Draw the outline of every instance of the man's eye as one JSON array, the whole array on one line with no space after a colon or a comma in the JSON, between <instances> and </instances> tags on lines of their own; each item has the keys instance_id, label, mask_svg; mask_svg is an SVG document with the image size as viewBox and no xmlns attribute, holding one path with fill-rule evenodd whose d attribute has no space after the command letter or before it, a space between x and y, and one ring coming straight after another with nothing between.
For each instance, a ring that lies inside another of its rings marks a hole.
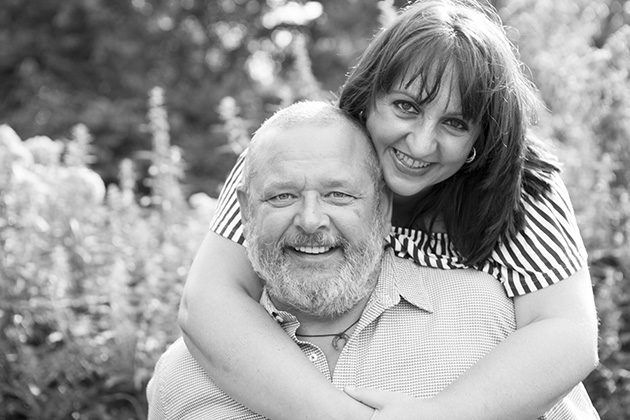
<instances>
[{"instance_id":1,"label":"man's eye","mask_svg":"<svg viewBox=\"0 0 630 420\"><path fill-rule=\"evenodd\" d=\"M348 204L353 201L355 197L346 193L337 191L334 191L327 194L327 198L331 201L337 204Z\"/></svg>"},{"instance_id":2,"label":"man's eye","mask_svg":"<svg viewBox=\"0 0 630 420\"><path fill-rule=\"evenodd\" d=\"M293 194L287 193L282 193L271 197L267 199L267 201L273 204L287 204L293 201L294 201L295 197Z\"/></svg>"},{"instance_id":3,"label":"man's eye","mask_svg":"<svg viewBox=\"0 0 630 420\"><path fill-rule=\"evenodd\" d=\"M393 102L393 103L395 107L404 113L409 114L418 114L419 112L416 106L412 103L408 101L402 100L397 100Z\"/></svg>"}]
</instances>

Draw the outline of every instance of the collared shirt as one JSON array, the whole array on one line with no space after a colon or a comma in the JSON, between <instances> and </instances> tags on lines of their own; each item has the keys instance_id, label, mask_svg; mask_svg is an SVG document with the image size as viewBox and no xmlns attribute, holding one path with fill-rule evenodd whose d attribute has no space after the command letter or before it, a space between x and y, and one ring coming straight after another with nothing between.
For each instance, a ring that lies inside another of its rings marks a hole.
<instances>
[{"instance_id":1,"label":"collared shirt","mask_svg":"<svg viewBox=\"0 0 630 420\"><path fill-rule=\"evenodd\" d=\"M277 310L264 293L261 303L276 319L314 365L340 389L348 385L393 391L424 398L434 396L480 359L515 330L514 307L499 283L489 275L476 270L444 270L421 267L408 260L396 258L391 250L385 255L379 280L352 335L342 350L333 374L329 370L324 354L318 347L294 336L300 322L290 313ZM263 419L234 401L219 389L191 356L181 337L160 358L147 390L150 420L215 419ZM564 420L573 419L599 419L581 383L543 418Z\"/></svg>"},{"instance_id":2,"label":"collared shirt","mask_svg":"<svg viewBox=\"0 0 630 420\"><path fill-rule=\"evenodd\" d=\"M581 237L567 189L558 173L553 173L549 179L550 191L536 198L524 190L522 197L526 220L524 229L509 241L499 243L489 258L475 269L490 274L502 283L509 297L520 296L549 286L569 277L587 265L587 253ZM414 260L417 264L427 267L445 269L469 268L459 254L447 233L431 233L398 227L393 227L389 240L398 257ZM240 244L245 243L246 239L243 234L241 217L235 187L240 183L245 150L241 155L228 177L219 197L217 208L210 227L214 232Z\"/></svg>"}]
</instances>

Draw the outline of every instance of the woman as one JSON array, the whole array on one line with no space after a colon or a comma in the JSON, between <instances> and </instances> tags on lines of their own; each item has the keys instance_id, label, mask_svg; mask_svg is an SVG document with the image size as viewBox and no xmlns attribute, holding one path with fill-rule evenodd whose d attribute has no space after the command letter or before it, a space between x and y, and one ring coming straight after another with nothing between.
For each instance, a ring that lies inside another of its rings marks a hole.
<instances>
[{"instance_id":1,"label":"woman","mask_svg":"<svg viewBox=\"0 0 630 420\"><path fill-rule=\"evenodd\" d=\"M379 409L377 418L511 418L535 418L550 409L556 401L587 376L597 362L597 323L585 253L565 187L560 179L557 165L527 131L536 103L533 86L527 81L495 11L470 2L451 0L427 0L409 6L373 40L342 89L338 105L365 123L381 160L385 179L394 196L392 245L400 258L413 258L418 264L445 269L471 267L495 276L514 300L518 330L436 397L421 400L375 390L346 390L347 395L339 392L319 374L256 303L261 286L246 259L238 214L233 208L233 184L239 178L238 164L226 185L213 226L197 255L186 285L180 313L181 326L192 354L228 394L254 411L273 419L307 418L368 418L374 413L347 396Z\"/></svg>"}]
</instances>

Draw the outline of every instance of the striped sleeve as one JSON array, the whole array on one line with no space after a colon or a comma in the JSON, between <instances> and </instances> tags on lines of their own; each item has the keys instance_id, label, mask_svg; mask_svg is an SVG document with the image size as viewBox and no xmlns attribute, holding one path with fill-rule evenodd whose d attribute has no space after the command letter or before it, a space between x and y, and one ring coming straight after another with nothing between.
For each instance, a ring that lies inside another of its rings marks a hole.
<instances>
[{"instance_id":1,"label":"striped sleeve","mask_svg":"<svg viewBox=\"0 0 630 420\"><path fill-rule=\"evenodd\" d=\"M569 277L586 265L587 255L577 224L567 189L557 173L551 180L551 191L546 195L536 198L529 195L524 196L526 215L526 228L510 242L503 243L494 251L490 262L493 267L494 273L501 281L510 297L526 294L549 286Z\"/></svg>"},{"instance_id":2,"label":"striped sleeve","mask_svg":"<svg viewBox=\"0 0 630 420\"><path fill-rule=\"evenodd\" d=\"M216 233L242 245L245 240L243 233L240 210L237 198L236 189L241 181L244 158L248 150L245 150L239 157L235 165L228 176L219 196L217 208L209 228Z\"/></svg>"}]
</instances>

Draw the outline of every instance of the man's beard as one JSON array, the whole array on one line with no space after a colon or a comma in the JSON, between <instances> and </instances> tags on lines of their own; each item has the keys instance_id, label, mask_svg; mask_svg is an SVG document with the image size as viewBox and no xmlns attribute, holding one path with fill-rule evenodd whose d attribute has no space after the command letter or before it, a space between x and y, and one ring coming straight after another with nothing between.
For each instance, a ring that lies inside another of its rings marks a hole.
<instances>
[{"instance_id":1,"label":"man's beard","mask_svg":"<svg viewBox=\"0 0 630 420\"><path fill-rule=\"evenodd\" d=\"M271 297L292 309L314 316L332 318L347 312L373 291L380 272L380 265L384 246L382 234L383 226L382 216L378 215L371 224L366 225L370 235L363 241L352 245L344 238L322 233L310 234L297 234L285 237L275 244L262 245L258 230L254 229L250 230L248 253L254 269L264 280L268 292ZM329 263L316 263L300 262L284 254L285 247L298 246L307 244L314 246L330 246L342 248L344 259L335 267L330 267Z\"/></svg>"}]
</instances>

